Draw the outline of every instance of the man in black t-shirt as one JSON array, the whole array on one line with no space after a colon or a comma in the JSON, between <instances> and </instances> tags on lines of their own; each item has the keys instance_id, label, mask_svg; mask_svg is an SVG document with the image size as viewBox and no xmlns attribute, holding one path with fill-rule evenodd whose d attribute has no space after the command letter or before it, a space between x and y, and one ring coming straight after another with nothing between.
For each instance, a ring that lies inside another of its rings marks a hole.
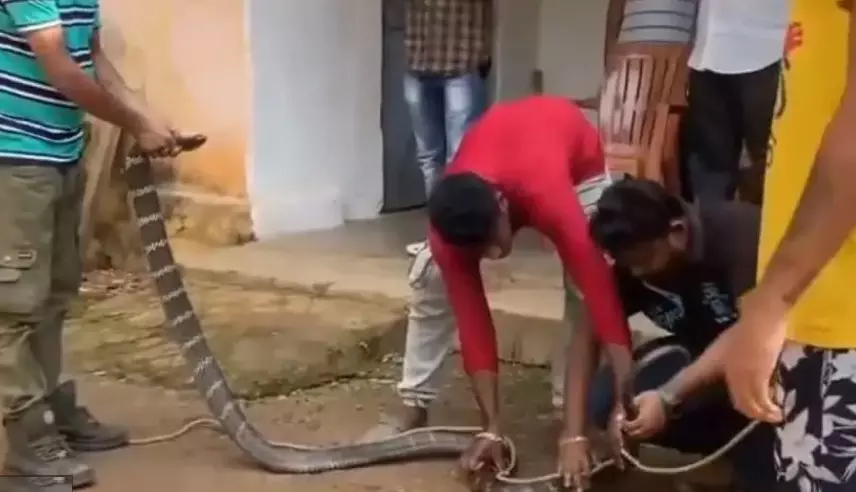
<instances>
[{"instance_id":1,"label":"man in black t-shirt","mask_svg":"<svg viewBox=\"0 0 856 492\"><path fill-rule=\"evenodd\" d=\"M651 443L689 453L711 454L726 443L750 422L732 408L719 368L707 372L696 360L711 356L705 352L715 339L738 319L738 298L754 286L760 225L760 208L746 202L716 202L697 206L683 202L653 181L627 178L605 190L590 221L590 234L614 263L616 282L627 317L641 312L670 335L639 346L634 353L638 370L626 384L633 396L633 413L616 400L611 369L605 368L577 387L569 386L568 399L588 396L586 422L605 430L613 416L630 440ZM750 434L729 454L741 487L746 490L771 490L775 482L772 427L763 424ZM589 451L584 437L565 444L559 468L574 484L587 467L583 455ZM575 343L597 350L587 326L578 326L574 334ZM576 371L587 372L587 367L568 367L568 378ZM584 354L579 360L598 360L590 354ZM674 350L659 351L664 346Z\"/></svg>"}]
</instances>

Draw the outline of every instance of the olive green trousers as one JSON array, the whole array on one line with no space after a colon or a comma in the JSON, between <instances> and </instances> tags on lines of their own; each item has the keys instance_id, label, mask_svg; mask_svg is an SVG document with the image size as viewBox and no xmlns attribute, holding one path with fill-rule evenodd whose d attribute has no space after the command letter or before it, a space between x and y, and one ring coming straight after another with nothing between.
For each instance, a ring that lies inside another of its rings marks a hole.
<instances>
[{"instance_id":1,"label":"olive green trousers","mask_svg":"<svg viewBox=\"0 0 856 492\"><path fill-rule=\"evenodd\" d=\"M85 177L80 165L29 165L11 164L0 161L0 396L5 416L21 412L54 390L59 383L62 370L62 326L70 303L78 293L81 279L81 256L78 231L80 222Z\"/></svg>"}]
</instances>

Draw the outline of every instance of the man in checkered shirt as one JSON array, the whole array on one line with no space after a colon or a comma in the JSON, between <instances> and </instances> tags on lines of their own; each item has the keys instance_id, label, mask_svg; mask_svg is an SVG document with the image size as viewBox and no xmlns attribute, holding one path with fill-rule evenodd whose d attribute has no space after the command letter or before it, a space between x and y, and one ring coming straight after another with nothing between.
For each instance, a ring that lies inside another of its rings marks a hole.
<instances>
[{"instance_id":1,"label":"man in checkered shirt","mask_svg":"<svg viewBox=\"0 0 856 492\"><path fill-rule=\"evenodd\" d=\"M407 60L407 71L404 77L404 95L408 106L417 148L417 156L424 178L427 196L445 165L455 152L467 128L483 113L487 105L486 78L491 59L493 22L492 0L406 0L405 40ZM407 246L410 253L420 248L422 242Z\"/></svg>"}]
</instances>

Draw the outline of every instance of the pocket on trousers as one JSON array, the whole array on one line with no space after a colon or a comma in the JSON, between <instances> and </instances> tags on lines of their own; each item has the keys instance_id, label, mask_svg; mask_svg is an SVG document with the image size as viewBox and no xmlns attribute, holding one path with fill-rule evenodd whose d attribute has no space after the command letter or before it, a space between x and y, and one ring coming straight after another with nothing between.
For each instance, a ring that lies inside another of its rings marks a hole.
<instances>
[{"instance_id":1,"label":"pocket on trousers","mask_svg":"<svg viewBox=\"0 0 856 492\"><path fill-rule=\"evenodd\" d=\"M51 261L56 213L61 195L63 175L55 165L28 165L0 166L0 236L0 314L31 315L41 308L48 297L51 286Z\"/></svg>"},{"instance_id":2,"label":"pocket on trousers","mask_svg":"<svg viewBox=\"0 0 856 492\"><path fill-rule=\"evenodd\" d=\"M43 303L45 296L44 290L38 283L25 278L25 274L35 266L38 260L38 253L34 248L21 247L17 248L6 248L0 251L0 312L14 314L31 314Z\"/></svg>"},{"instance_id":3,"label":"pocket on trousers","mask_svg":"<svg viewBox=\"0 0 856 492\"><path fill-rule=\"evenodd\" d=\"M30 269L36 264L37 258L37 251L33 248L7 248L0 258L0 271L9 272L0 276L0 283L17 281L21 275L21 271Z\"/></svg>"}]
</instances>

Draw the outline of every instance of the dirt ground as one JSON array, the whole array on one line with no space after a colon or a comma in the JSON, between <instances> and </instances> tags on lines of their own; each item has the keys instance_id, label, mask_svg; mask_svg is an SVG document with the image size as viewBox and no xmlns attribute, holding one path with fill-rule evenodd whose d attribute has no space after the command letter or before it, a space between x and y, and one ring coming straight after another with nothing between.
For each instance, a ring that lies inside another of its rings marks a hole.
<instances>
[{"instance_id":1,"label":"dirt ground","mask_svg":"<svg viewBox=\"0 0 856 492\"><path fill-rule=\"evenodd\" d=\"M325 371L307 371L297 379L281 372L301 369L280 360L273 375L259 370L259 360L272 362L278 353L287 358L292 352L277 352L269 346L289 343L284 334L259 328L287 324L290 319L300 319L305 331L322 331L330 312L346 318L352 327L368 327L356 331L376 336L375 323L360 319L349 300L329 305L311 318L305 302L279 303L276 288L206 277L194 280L194 297L203 306L204 318L216 341L213 345L228 361L227 368L247 400L248 414L269 439L309 444L329 444L350 442L375 423L380 411L395 407L394 382L399 369L394 354L383 355L382 344L376 341L352 354L345 348L335 350L336 358L319 352L332 368ZM171 432L195 417L208 417L197 395L183 388L186 374L159 329L155 304L146 289L124 278L110 280L109 275L87 285L86 302L77 309L69 332L70 366L78 375L83 400L100 419L127 425L135 438ZM96 491L148 492L159 489L189 492L228 492L244 486L258 492L294 490L304 491L451 492L468 490L455 478L453 459L391 465L311 476L272 475L254 467L226 437L202 428L173 441L87 456L99 471ZM550 408L547 372L542 368L508 366L503 369L503 409L508 432L521 451L521 476L550 472L555 466L555 441L558 430ZM471 425L478 421L466 382L455 361L450 363L448 387L433 409L431 424ZM594 491L606 492L638 490L683 491L682 481L632 474L613 484L598 484ZM372 303L356 311L373 313L385 325L401 314L397 307ZM722 480L716 469L692 478L691 482L714 483ZM226 349L238 343L235 337L249 337L257 342L238 351ZM269 376L274 379L250 384L251 379ZM297 305L299 314L284 312ZM313 348L321 341L309 337ZM719 487L692 490L723 490ZM269 309L253 310L263 305Z\"/></svg>"},{"instance_id":2,"label":"dirt ground","mask_svg":"<svg viewBox=\"0 0 856 492\"><path fill-rule=\"evenodd\" d=\"M200 429L173 441L87 456L97 468L99 481L96 491L147 492L160 489L188 492L228 492L243 487L259 492L293 490L308 492L343 491L400 492L463 492L467 490L455 477L453 460L443 460L391 465L312 476L271 475L254 467L228 439L206 429ZM381 409L395 404L391 385L383 380L353 380L282 397L250 402L248 413L269 439L314 444L332 444L350 441L371 425ZM136 438L171 432L193 418L206 415L204 409L194 393L171 391L119 382L90 376L83 379L82 392L86 402L103 420L128 425ZM508 369L513 384L505 390L509 431L522 453L521 476L549 472L554 464L554 443L557 429L545 397L544 371ZM460 376L452 375L450 393L437 405L432 424L470 425L476 420ZM680 485L670 480L635 475L622 480L620 484L600 485L594 491L617 492L634 490L681 491Z\"/></svg>"}]
</instances>

